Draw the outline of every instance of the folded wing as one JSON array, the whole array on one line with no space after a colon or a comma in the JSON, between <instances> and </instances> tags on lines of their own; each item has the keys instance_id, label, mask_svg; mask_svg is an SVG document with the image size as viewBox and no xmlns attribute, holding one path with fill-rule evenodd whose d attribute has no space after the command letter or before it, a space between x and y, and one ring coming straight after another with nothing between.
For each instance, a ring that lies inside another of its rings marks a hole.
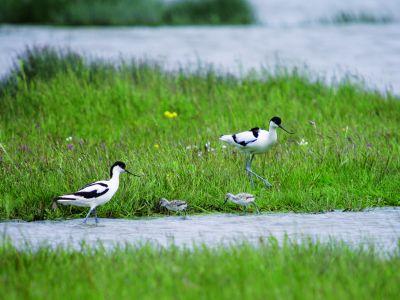
<instances>
[{"instance_id":1,"label":"folded wing","mask_svg":"<svg viewBox=\"0 0 400 300\"><path fill-rule=\"evenodd\" d=\"M188 204L184 201L178 200L174 200L170 202L172 203L171 204L178 207L187 205Z\"/></svg>"},{"instance_id":2,"label":"folded wing","mask_svg":"<svg viewBox=\"0 0 400 300\"><path fill-rule=\"evenodd\" d=\"M95 182L87 185L81 189L74 193L61 196L56 198L57 201L61 200L76 200L91 199L99 197L103 195L109 191L109 187L108 186L105 182L99 181L100 182Z\"/></svg>"},{"instance_id":3,"label":"folded wing","mask_svg":"<svg viewBox=\"0 0 400 300\"><path fill-rule=\"evenodd\" d=\"M244 147L256 141L257 141L259 128L254 128L250 130L232 135L232 138L235 143Z\"/></svg>"}]
</instances>

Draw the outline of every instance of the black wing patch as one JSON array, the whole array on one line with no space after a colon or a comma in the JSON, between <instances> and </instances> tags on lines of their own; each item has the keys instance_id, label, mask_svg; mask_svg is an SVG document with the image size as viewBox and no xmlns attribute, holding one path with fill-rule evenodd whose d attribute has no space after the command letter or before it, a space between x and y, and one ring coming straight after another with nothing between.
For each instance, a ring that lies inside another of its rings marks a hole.
<instances>
[{"instance_id":1,"label":"black wing patch","mask_svg":"<svg viewBox=\"0 0 400 300\"><path fill-rule=\"evenodd\" d=\"M237 141L236 134L232 135L232 137L235 143L239 144L243 146L246 146L246 142L245 141L239 142Z\"/></svg>"},{"instance_id":2,"label":"black wing patch","mask_svg":"<svg viewBox=\"0 0 400 300\"><path fill-rule=\"evenodd\" d=\"M88 192L77 192L72 195L83 197L87 199L95 198L99 197L103 195L109 191L109 189L108 188L103 191L104 192L99 193L95 190Z\"/></svg>"},{"instance_id":3,"label":"black wing patch","mask_svg":"<svg viewBox=\"0 0 400 300\"><path fill-rule=\"evenodd\" d=\"M57 197L53 200L55 201L60 200L77 200L75 198L71 198L60 196L61 197Z\"/></svg>"},{"instance_id":4,"label":"black wing patch","mask_svg":"<svg viewBox=\"0 0 400 300\"><path fill-rule=\"evenodd\" d=\"M255 138L258 138L259 134L259 132L260 128L256 127L249 130L253 133L253 134Z\"/></svg>"},{"instance_id":5,"label":"black wing patch","mask_svg":"<svg viewBox=\"0 0 400 300\"><path fill-rule=\"evenodd\" d=\"M233 135L232 136L232 137L235 143L236 143L244 147L248 145L248 144L256 141L257 139L249 141L248 142L244 141L238 142L235 134Z\"/></svg>"},{"instance_id":6,"label":"black wing patch","mask_svg":"<svg viewBox=\"0 0 400 300\"><path fill-rule=\"evenodd\" d=\"M80 190L84 189L90 186L97 185L103 186L104 187L108 187L108 185L104 183L98 182L94 182L89 184L88 184L81 188Z\"/></svg>"}]
</instances>

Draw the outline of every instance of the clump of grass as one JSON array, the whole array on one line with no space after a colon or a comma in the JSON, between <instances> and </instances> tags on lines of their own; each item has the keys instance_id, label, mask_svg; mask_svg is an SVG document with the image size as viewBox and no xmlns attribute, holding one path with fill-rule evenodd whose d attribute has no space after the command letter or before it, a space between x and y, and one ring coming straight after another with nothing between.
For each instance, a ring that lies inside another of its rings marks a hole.
<instances>
[{"instance_id":1,"label":"clump of grass","mask_svg":"<svg viewBox=\"0 0 400 300\"><path fill-rule=\"evenodd\" d=\"M357 13L353 12L345 12L343 11L338 13L331 18L329 19L325 19L321 20L322 23L337 24L342 24L365 23L379 23L383 24L392 22L393 20L391 16L387 15L379 16L372 14L364 12Z\"/></svg>"},{"instance_id":2,"label":"clump of grass","mask_svg":"<svg viewBox=\"0 0 400 300\"><path fill-rule=\"evenodd\" d=\"M46 247L34 250L20 251L7 244L0 246L0 281L2 285L0 297L10 299L90 299L95 298L122 299L126 298L145 299L268 299L273 298L294 299L397 299L400 292L399 279L400 257L398 253L383 258L371 249L351 249L342 244L307 244L297 245L287 242L280 246L272 239L256 248L247 244L216 248L198 247L191 250L172 247L159 249L146 245L138 247L130 246L109 250L84 246L79 251L63 248L53 249Z\"/></svg>"},{"instance_id":3,"label":"clump of grass","mask_svg":"<svg viewBox=\"0 0 400 300\"><path fill-rule=\"evenodd\" d=\"M62 25L170 25L193 24L253 24L255 20L252 9L247 0L207 0L203 1L193 0L179 0L172 2L166 2L162 0L76 0L69 1L64 0L2 0L0 10L0 22L7 23L49 24Z\"/></svg>"},{"instance_id":4,"label":"clump of grass","mask_svg":"<svg viewBox=\"0 0 400 300\"><path fill-rule=\"evenodd\" d=\"M146 175L140 178L123 177L120 189L113 200L99 210L100 217L128 217L159 214L158 202L160 197L188 200L190 212L231 211L236 208L222 204L225 192L249 192L256 195L258 204L263 211L304 211L315 212L336 209L356 210L372 206L399 205L400 159L400 102L389 94L385 96L348 81L329 87L322 81L312 81L305 75L295 71L272 74L267 71L238 78L218 73L211 69L200 69L196 72L166 72L157 64L133 61L116 67L101 61L89 63L74 53L61 53L53 49L34 49L22 56L10 78L5 79L0 95L0 140L12 161L0 150L0 219L19 218L30 220L75 216L81 216L86 212L74 207L65 207L54 212L50 208L54 196L75 190L87 182L107 178L110 165L117 160L125 161L130 170ZM279 144L268 153L255 159L253 169L269 179L274 186L266 191L261 184L252 189L245 175L243 156L232 148L223 148L218 139L222 133L232 133L257 126L266 127L270 118L275 115L280 116L287 128L297 132L291 137L279 131ZM166 117L167 111L176 113L173 118Z\"/></svg>"},{"instance_id":5,"label":"clump of grass","mask_svg":"<svg viewBox=\"0 0 400 300\"><path fill-rule=\"evenodd\" d=\"M178 0L173 2L167 6L164 16L164 22L168 24L216 24L214 25L223 24L249 24L254 23L254 14L251 6L247 1L237 0L221 0L217 1L213 0L192 0L180 1Z\"/></svg>"}]
</instances>

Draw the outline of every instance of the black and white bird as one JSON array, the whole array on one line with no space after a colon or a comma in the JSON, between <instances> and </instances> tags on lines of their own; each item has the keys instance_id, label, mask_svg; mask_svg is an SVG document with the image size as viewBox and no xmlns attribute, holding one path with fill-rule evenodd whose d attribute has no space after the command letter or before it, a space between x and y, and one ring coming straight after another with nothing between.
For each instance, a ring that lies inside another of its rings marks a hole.
<instances>
[{"instance_id":1,"label":"black and white bird","mask_svg":"<svg viewBox=\"0 0 400 300\"><path fill-rule=\"evenodd\" d=\"M225 197L225 200L224 204L225 204L229 201L238 205L245 207L246 212L248 207L248 206L253 205L256 209L257 213L260 213L259 209L255 202L255 196L251 194L245 193L240 193L235 195L230 193L227 193Z\"/></svg>"},{"instance_id":2,"label":"black and white bird","mask_svg":"<svg viewBox=\"0 0 400 300\"><path fill-rule=\"evenodd\" d=\"M294 134L286 130L281 124L281 118L275 116L270 120L269 125L269 131L261 129L257 127L251 129L240 133L229 135L221 135L220 140L236 147L242 152L246 154L246 165L245 169L250 179L252 186L253 184L253 175L264 183L267 188L272 186L268 181L268 180L257 174L251 170L251 164L254 158L254 154L261 154L267 152L272 146L276 144L277 140L277 127L282 129L290 134Z\"/></svg>"},{"instance_id":3,"label":"black and white bird","mask_svg":"<svg viewBox=\"0 0 400 300\"><path fill-rule=\"evenodd\" d=\"M163 207L164 207L169 211L179 212L183 211L186 213L187 206L188 206L186 202L181 200L172 200L170 201L164 198L161 198L160 201L160 206Z\"/></svg>"},{"instance_id":4,"label":"black and white bird","mask_svg":"<svg viewBox=\"0 0 400 300\"><path fill-rule=\"evenodd\" d=\"M57 203L65 205L71 205L85 207L89 207L90 209L83 222L84 224L93 211L94 212L95 218L95 222L98 223L96 208L99 206L104 204L111 200L111 199L117 191L119 186L119 177L121 173L127 173L136 176L138 176L126 170L126 166L124 162L117 161L111 166L110 171L110 180L98 181L88 184L76 192L57 197L53 200Z\"/></svg>"}]
</instances>

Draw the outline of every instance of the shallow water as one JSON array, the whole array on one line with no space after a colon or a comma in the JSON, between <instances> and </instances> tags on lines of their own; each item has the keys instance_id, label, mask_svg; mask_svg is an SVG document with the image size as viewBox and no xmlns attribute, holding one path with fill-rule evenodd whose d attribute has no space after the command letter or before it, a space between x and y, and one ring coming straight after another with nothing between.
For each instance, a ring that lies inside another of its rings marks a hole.
<instances>
[{"instance_id":1,"label":"shallow water","mask_svg":"<svg viewBox=\"0 0 400 300\"><path fill-rule=\"evenodd\" d=\"M257 26L224 26L212 27L208 26L156 27L92 27L80 28L33 26L0 26L0 75L5 75L10 68L17 54L24 50L27 45L48 45L75 50L91 58L99 57L113 60L135 58L145 58L163 62L168 69L176 69L181 67L196 68L200 60L203 64L213 64L222 70L238 74L263 65L274 69L277 65L288 67L298 66L302 68L306 65L316 74L326 76L329 81L337 81L350 74L363 77L369 87L400 94L400 1L392 0L339 0L314 0L310 1L294 0L287 1L273 0L268 1L253 0L260 22ZM385 24L362 24L342 25L338 24L326 25L319 22L320 18L329 18L341 11L359 13L367 13L377 16L390 16L393 22Z\"/></svg>"},{"instance_id":2,"label":"shallow water","mask_svg":"<svg viewBox=\"0 0 400 300\"><path fill-rule=\"evenodd\" d=\"M286 236L295 241L300 241L307 238L324 242L334 239L343 241L353 246L372 244L380 251L385 252L393 251L396 247L400 238L400 208L387 207L372 209L360 212L343 212L337 211L320 214L290 213L273 213L257 215L214 214L206 215L189 216L185 219L176 216L155 218L145 218L132 220L120 219L100 219L100 224L96 226L91 218L88 225L81 225L82 219L58 221L23 222L13 221L0 223L0 233L4 233L9 236L15 245L21 247L27 242L34 247L46 243L51 246L64 245L79 247L80 242L84 241L89 245L95 245L99 240L106 247L111 247L117 244L140 244L148 242L163 246L173 243L178 246L185 246L190 247L196 244L204 244L210 246L239 242L244 240L256 244L263 238L273 236L281 242Z\"/></svg>"}]
</instances>

